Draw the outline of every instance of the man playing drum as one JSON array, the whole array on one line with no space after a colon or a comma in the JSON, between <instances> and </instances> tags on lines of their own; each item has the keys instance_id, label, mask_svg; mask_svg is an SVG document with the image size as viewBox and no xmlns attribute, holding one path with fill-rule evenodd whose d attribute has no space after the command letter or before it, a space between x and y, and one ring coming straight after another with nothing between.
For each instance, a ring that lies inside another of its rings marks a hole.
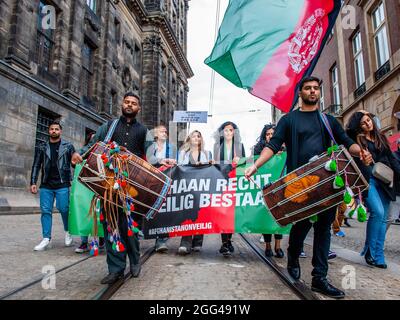
<instances>
[{"instance_id":1,"label":"man playing drum","mask_svg":"<svg viewBox=\"0 0 400 320\"><path fill-rule=\"evenodd\" d=\"M126 263L126 255L127 253L130 261L130 270L133 277L138 277L141 269L139 260L140 256L138 235L136 233L130 237L127 236L127 220L121 207L118 211L118 227L121 232L122 242L127 251L118 252L112 249L111 241L107 241L108 237L108 231L104 224L104 235L106 242L107 261L109 273L101 282L103 284L111 284L123 277ZM145 148L147 128L141 124L135 119L140 110L140 97L134 93L129 92L125 94L122 106L122 114L120 118L113 134L111 140L126 148L138 157L143 157L145 153ZM74 154L71 162L75 164L83 161L81 155L88 151L96 142L104 140L113 121L108 121L99 128L90 142L77 153Z\"/></svg>"},{"instance_id":2,"label":"man playing drum","mask_svg":"<svg viewBox=\"0 0 400 320\"><path fill-rule=\"evenodd\" d=\"M300 82L299 93L302 102L300 108L287 114L279 121L274 135L262 152L258 160L246 170L245 175L248 179L266 162L276 153L280 151L282 144L285 143L287 148L287 172L290 173L308 162L312 157L324 153L331 145L331 138L319 115L320 88L321 80L315 77L307 77ZM318 214L318 221L314 223L314 238L312 263L313 267L312 276L312 290L319 292L334 298L343 298L345 293L331 285L327 280L328 264L328 254L330 246L330 229L335 217L336 209L335 207ZM297 281L300 277L299 257L305 239L312 225L309 219L305 219L294 224L290 233L289 239L287 271ZM362 152L359 146L348 137L339 123L333 116L327 115L335 140L346 147L353 156L361 157L367 165L371 162L370 154Z\"/></svg>"}]
</instances>

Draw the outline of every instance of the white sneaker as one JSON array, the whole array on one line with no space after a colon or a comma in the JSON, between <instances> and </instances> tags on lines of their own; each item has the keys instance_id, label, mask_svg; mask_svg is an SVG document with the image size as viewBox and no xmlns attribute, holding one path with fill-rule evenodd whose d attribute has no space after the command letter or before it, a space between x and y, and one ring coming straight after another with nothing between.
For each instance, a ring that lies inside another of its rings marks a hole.
<instances>
[{"instance_id":1,"label":"white sneaker","mask_svg":"<svg viewBox=\"0 0 400 320\"><path fill-rule=\"evenodd\" d=\"M41 242L41 243L34 247L34 251L41 251L45 250L50 247L50 239L48 238L44 238Z\"/></svg>"},{"instance_id":2,"label":"white sneaker","mask_svg":"<svg viewBox=\"0 0 400 320\"><path fill-rule=\"evenodd\" d=\"M73 240L70 234L68 233L70 232L66 232L65 235L65 246L70 247L73 241Z\"/></svg>"},{"instance_id":3,"label":"white sneaker","mask_svg":"<svg viewBox=\"0 0 400 320\"><path fill-rule=\"evenodd\" d=\"M183 255L185 255L189 253L188 247L187 249L185 246L180 246L178 249L178 254Z\"/></svg>"}]
</instances>

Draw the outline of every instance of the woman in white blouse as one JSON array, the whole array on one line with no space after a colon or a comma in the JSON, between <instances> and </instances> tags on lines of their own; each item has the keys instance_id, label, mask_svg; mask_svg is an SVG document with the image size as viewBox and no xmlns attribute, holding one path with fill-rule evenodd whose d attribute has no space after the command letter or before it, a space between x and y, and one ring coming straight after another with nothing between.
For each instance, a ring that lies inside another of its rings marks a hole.
<instances>
[{"instance_id":1,"label":"woman in white blouse","mask_svg":"<svg viewBox=\"0 0 400 320\"><path fill-rule=\"evenodd\" d=\"M211 152L204 150L204 141L202 136L199 131L195 130L186 138L185 142L180 151L178 159L178 165L185 165L189 164L194 165L206 164L213 160L212 159ZM188 254L192 250L196 252L200 251L202 246L203 240L203 235L196 235L192 236L185 236L181 238L181 243L177 253L184 255Z\"/></svg>"}]
</instances>

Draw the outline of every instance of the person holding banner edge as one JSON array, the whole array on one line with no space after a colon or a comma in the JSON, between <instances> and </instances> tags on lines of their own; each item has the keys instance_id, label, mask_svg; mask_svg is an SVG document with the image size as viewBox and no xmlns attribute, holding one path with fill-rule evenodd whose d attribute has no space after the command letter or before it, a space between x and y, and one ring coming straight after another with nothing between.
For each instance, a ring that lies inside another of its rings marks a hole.
<instances>
[{"instance_id":1,"label":"person holding banner edge","mask_svg":"<svg viewBox=\"0 0 400 320\"><path fill-rule=\"evenodd\" d=\"M88 145L84 146L79 152L74 154L71 162L74 164L82 162L82 155L88 151L96 142L108 140L114 141L139 157L145 157L147 128L141 124L136 120L136 116L140 111L140 98L136 93L129 92L124 95L121 109L122 113L119 119L109 121L101 126L91 140ZM121 241L127 251L119 252L113 250L111 242L106 240L107 265L108 265L109 274L101 280L101 284L111 284L123 278L126 264L126 255L128 255L130 263L130 270L133 277L138 277L141 271L139 241L138 236L135 232L130 238L127 234L128 227L125 214L121 207L118 212L118 226L121 232ZM105 239L109 239L106 224L103 224L104 234Z\"/></svg>"},{"instance_id":2,"label":"person holding banner edge","mask_svg":"<svg viewBox=\"0 0 400 320\"><path fill-rule=\"evenodd\" d=\"M175 166L177 163L177 150L176 146L168 141L168 131L166 125L160 124L154 128L154 142L147 148L146 152L147 158L149 163L156 167L164 166L169 167ZM157 237L155 244L155 251L159 253L164 253L168 251L168 245L167 247L168 238L163 238Z\"/></svg>"},{"instance_id":3,"label":"person holding banner edge","mask_svg":"<svg viewBox=\"0 0 400 320\"><path fill-rule=\"evenodd\" d=\"M254 156L260 155L262 151L267 145L272 137L275 131L275 124L268 124L264 126L258 141L256 145L254 146L253 151ZM284 253L281 247L281 241L283 237L282 234L274 234L275 242L275 256L278 258L284 258ZM265 243L266 248L265 249L265 257L271 257L274 255L271 246L272 238L272 234L263 234L263 239Z\"/></svg>"},{"instance_id":4,"label":"person holding banner edge","mask_svg":"<svg viewBox=\"0 0 400 320\"><path fill-rule=\"evenodd\" d=\"M370 153L361 149L359 145L349 138L337 120L331 115L324 116L319 112L320 90L321 80L315 77L306 77L300 82L299 91L299 96L302 102L300 109L291 112L283 116L279 122L274 135L255 163L245 171L246 178L250 178L258 169L262 165L270 159L273 155L279 151L284 142L287 148L287 168L289 173L307 163L311 158L324 152L332 145L332 139L345 146L353 156L360 157L367 166L373 161ZM288 259L287 269L290 275L296 280L300 279L300 270L299 257L305 239L312 226L314 227L312 286L312 290L326 295L333 298L343 298L345 293L332 285L327 281L328 263L328 255L331 237L330 229L335 218L336 210L335 207L318 214L318 221L313 224L307 219L300 221L293 225L289 236Z\"/></svg>"},{"instance_id":5,"label":"person holding banner edge","mask_svg":"<svg viewBox=\"0 0 400 320\"><path fill-rule=\"evenodd\" d=\"M191 132L187 138L179 153L178 162L179 165L189 165L187 164L196 165L210 163L212 160L211 152L204 150L204 140L200 131L196 130ZM192 250L195 252L199 252L201 249L203 243L204 235L193 235L188 236L183 236L178 250L178 254L183 255L189 254Z\"/></svg>"},{"instance_id":6,"label":"person holding banner edge","mask_svg":"<svg viewBox=\"0 0 400 320\"><path fill-rule=\"evenodd\" d=\"M216 163L220 163L231 164L235 165L239 162L240 158L245 157L245 151L244 146L241 142L240 132L237 125L231 121L227 121L220 126L217 131L216 136L216 141L214 147L214 159ZM232 234L224 233L221 236L222 245L219 251L222 255L227 256L231 255L234 251L234 248L232 244Z\"/></svg>"}]
</instances>

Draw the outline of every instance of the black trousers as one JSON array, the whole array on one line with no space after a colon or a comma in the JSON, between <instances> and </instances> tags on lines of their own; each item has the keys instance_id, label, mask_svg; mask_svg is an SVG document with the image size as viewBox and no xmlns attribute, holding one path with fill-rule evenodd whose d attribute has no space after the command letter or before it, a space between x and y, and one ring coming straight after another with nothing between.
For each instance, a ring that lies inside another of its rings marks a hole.
<instances>
[{"instance_id":1,"label":"black trousers","mask_svg":"<svg viewBox=\"0 0 400 320\"><path fill-rule=\"evenodd\" d=\"M140 254L140 245L138 236L135 232L132 237L128 237L128 226L127 222L126 215L120 207L118 213L118 225L121 238L121 241L125 248L125 251L121 252L118 252L112 249L112 244L109 240L106 224L103 224L105 238L107 258L106 260L107 262L109 273L123 273L126 267L126 256L128 255L129 260L131 265L139 264Z\"/></svg>"},{"instance_id":2,"label":"black trousers","mask_svg":"<svg viewBox=\"0 0 400 320\"><path fill-rule=\"evenodd\" d=\"M313 267L312 276L318 278L326 278L328 270L328 255L330 247L331 235L331 225L335 219L336 211L336 207L335 207L318 214L318 221L313 224L307 219L301 221L294 224L290 232L289 241L288 253L292 258L297 259L302 251L304 241L312 225L314 229L313 252L312 263Z\"/></svg>"},{"instance_id":3,"label":"black trousers","mask_svg":"<svg viewBox=\"0 0 400 320\"><path fill-rule=\"evenodd\" d=\"M222 243L227 243L225 242L231 241L232 237L233 234L221 234L221 237Z\"/></svg>"},{"instance_id":4,"label":"black trousers","mask_svg":"<svg viewBox=\"0 0 400 320\"><path fill-rule=\"evenodd\" d=\"M272 240L272 235L270 234L263 234L264 240L264 242L268 243L269 241L269 244ZM275 241L276 240L281 240L283 238L282 234L274 234Z\"/></svg>"},{"instance_id":5,"label":"black trousers","mask_svg":"<svg viewBox=\"0 0 400 320\"><path fill-rule=\"evenodd\" d=\"M183 246L190 250L191 248L196 247L201 247L203 243L204 235L195 235L191 236L183 236L181 239L180 247L181 246Z\"/></svg>"}]
</instances>

